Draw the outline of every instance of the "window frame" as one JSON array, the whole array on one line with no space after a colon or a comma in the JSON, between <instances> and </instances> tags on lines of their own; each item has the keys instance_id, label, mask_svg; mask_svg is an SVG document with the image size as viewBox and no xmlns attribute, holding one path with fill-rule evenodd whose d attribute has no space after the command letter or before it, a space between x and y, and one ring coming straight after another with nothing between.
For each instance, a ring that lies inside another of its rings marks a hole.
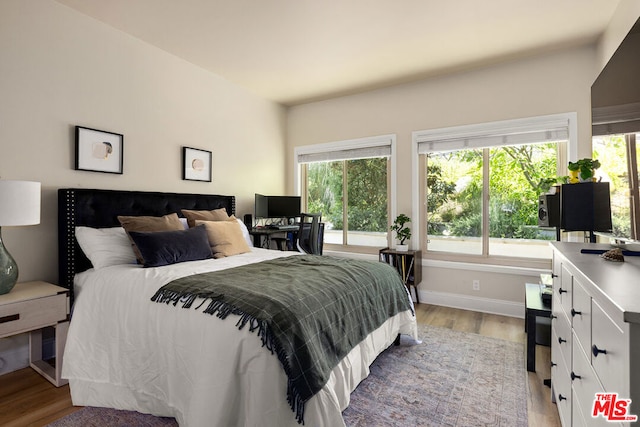
<instances>
[{"instance_id":1,"label":"window frame","mask_svg":"<svg viewBox=\"0 0 640 427\"><path fill-rule=\"evenodd\" d=\"M418 131L412 132L412 192L413 198L412 217L420 219L412 224L413 234L417 239L418 247L422 249L423 258L428 259L465 263L491 264L507 266L545 269L549 267L549 260L511 257L489 255L488 244L483 243L483 255L460 254L427 251L423 224L426 224L426 200L425 196L426 162L426 155L420 153L420 144L436 144L441 141L451 141L469 139L493 138L495 136L508 135L535 129L543 130L551 126L556 126L560 123L566 123L567 139L568 143L558 153L557 172L558 176L564 175L565 169L560 165L566 165L569 159L577 159L577 112L557 114L449 127ZM488 204L483 202L483 240L487 240L488 228ZM485 174L484 179L487 190L489 176Z\"/></svg>"},{"instance_id":2,"label":"window frame","mask_svg":"<svg viewBox=\"0 0 640 427\"><path fill-rule=\"evenodd\" d=\"M294 193L301 196L303 208L306 209L307 204L306 193L302 194L307 185L302 182L307 179L305 164L299 160L301 156L326 154L333 155L339 155L339 153L354 150L365 150L388 146L390 150L388 158L388 175L387 179L388 187L388 226L396 215L397 209L397 167L396 144L396 134L382 135L367 137L294 147L293 166ZM364 253L377 253L379 248L344 244L325 244L325 248L329 250ZM387 244L389 244L390 234L387 228ZM343 242L347 238L343 234ZM342 193L347 194L345 189ZM342 233L347 233L344 229Z\"/></svg>"}]
</instances>

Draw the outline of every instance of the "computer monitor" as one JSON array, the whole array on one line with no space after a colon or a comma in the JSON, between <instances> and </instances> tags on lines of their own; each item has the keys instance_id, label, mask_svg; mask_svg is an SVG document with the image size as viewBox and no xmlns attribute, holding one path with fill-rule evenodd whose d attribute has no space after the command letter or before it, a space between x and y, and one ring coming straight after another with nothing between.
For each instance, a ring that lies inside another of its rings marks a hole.
<instances>
[{"instance_id":1,"label":"computer monitor","mask_svg":"<svg viewBox=\"0 0 640 427\"><path fill-rule=\"evenodd\" d=\"M254 212L255 218L268 218L268 197L260 194L255 193L255 208Z\"/></svg>"},{"instance_id":2,"label":"computer monitor","mask_svg":"<svg viewBox=\"0 0 640 427\"><path fill-rule=\"evenodd\" d=\"M268 218L292 218L300 216L301 208L301 196L268 196Z\"/></svg>"}]
</instances>

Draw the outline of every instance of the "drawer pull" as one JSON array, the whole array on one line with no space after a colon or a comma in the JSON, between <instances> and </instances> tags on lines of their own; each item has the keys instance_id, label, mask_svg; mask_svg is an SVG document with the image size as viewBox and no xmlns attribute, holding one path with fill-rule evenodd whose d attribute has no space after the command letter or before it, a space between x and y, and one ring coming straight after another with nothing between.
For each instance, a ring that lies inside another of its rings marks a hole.
<instances>
[{"instance_id":1,"label":"drawer pull","mask_svg":"<svg viewBox=\"0 0 640 427\"><path fill-rule=\"evenodd\" d=\"M2 317L0 317L0 324L3 323L7 323L13 321L19 320L20 316L19 312L18 314L10 315Z\"/></svg>"},{"instance_id":2,"label":"drawer pull","mask_svg":"<svg viewBox=\"0 0 640 427\"><path fill-rule=\"evenodd\" d=\"M604 349L600 349L594 344L592 347L592 352L594 357L596 357L600 354L607 354L607 351Z\"/></svg>"},{"instance_id":3,"label":"drawer pull","mask_svg":"<svg viewBox=\"0 0 640 427\"><path fill-rule=\"evenodd\" d=\"M554 278L559 277L557 274L553 273L552 272L551 277Z\"/></svg>"},{"instance_id":4,"label":"drawer pull","mask_svg":"<svg viewBox=\"0 0 640 427\"><path fill-rule=\"evenodd\" d=\"M572 381L576 379L581 379L582 377L578 375L577 375L572 371L570 376Z\"/></svg>"},{"instance_id":5,"label":"drawer pull","mask_svg":"<svg viewBox=\"0 0 640 427\"><path fill-rule=\"evenodd\" d=\"M560 393L558 399L561 401L566 400L568 399L561 394Z\"/></svg>"},{"instance_id":6,"label":"drawer pull","mask_svg":"<svg viewBox=\"0 0 640 427\"><path fill-rule=\"evenodd\" d=\"M552 361L551 360L550 366L553 367L558 365Z\"/></svg>"},{"instance_id":7,"label":"drawer pull","mask_svg":"<svg viewBox=\"0 0 640 427\"><path fill-rule=\"evenodd\" d=\"M560 337L558 339L559 344L563 344L561 343L566 342L568 341Z\"/></svg>"},{"instance_id":8,"label":"drawer pull","mask_svg":"<svg viewBox=\"0 0 640 427\"><path fill-rule=\"evenodd\" d=\"M569 292L568 291L562 288L559 288L558 291L560 294L565 293Z\"/></svg>"},{"instance_id":9,"label":"drawer pull","mask_svg":"<svg viewBox=\"0 0 640 427\"><path fill-rule=\"evenodd\" d=\"M552 320L557 318L557 316L552 314L550 317Z\"/></svg>"},{"instance_id":10,"label":"drawer pull","mask_svg":"<svg viewBox=\"0 0 640 427\"><path fill-rule=\"evenodd\" d=\"M582 312L580 311L576 311L576 310L572 308L571 310L571 314L573 318L574 317L577 315L582 315Z\"/></svg>"}]
</instances>

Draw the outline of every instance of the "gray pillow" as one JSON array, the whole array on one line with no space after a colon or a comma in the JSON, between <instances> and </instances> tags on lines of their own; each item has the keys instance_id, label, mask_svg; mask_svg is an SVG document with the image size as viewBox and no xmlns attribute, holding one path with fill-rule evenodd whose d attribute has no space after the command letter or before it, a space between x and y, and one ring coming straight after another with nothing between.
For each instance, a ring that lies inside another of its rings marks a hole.
<instances>
[{"instance_id":1,"label":"gray pillow","mask_svg":"<svg viewBox=\"0 0 640 427\"><path fill-rule=\"evenodd\" d=\"M206 230L204 226L199 226L184 230L148 232L139 232L131 231L129 234L138 248L144 261L144 267L155 267L173 264L183 262L207 259L213 257Z\"/></svg>"}]
</instances>

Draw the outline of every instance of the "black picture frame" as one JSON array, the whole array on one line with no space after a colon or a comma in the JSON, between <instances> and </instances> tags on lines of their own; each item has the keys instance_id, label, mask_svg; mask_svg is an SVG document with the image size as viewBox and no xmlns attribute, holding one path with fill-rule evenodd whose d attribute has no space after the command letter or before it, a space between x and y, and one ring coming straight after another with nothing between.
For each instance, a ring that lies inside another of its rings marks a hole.
<instances>
[{"instance_id":1,"label":"black picture frame","mask_svg":"<svg viewBox=\"0 0 640 427\"><path fill-rule=\"evenodd\" d=\"M212 153L211 151L188 147L182 147L182 158L183 162L182 175L183 180L210 182L212 181Z\"/></svg>"},{"instance_id":2,"label":"black picture frame","mask_svg":"<svg viewBox=\"0 0 640 427\"><path fill-rule=\"evenodd\" d=\"M117 174L123 174L123 160L124 138L122 134L111 132L80 126L75 126L75 170Z\"/></svg>"}]
</instances>

